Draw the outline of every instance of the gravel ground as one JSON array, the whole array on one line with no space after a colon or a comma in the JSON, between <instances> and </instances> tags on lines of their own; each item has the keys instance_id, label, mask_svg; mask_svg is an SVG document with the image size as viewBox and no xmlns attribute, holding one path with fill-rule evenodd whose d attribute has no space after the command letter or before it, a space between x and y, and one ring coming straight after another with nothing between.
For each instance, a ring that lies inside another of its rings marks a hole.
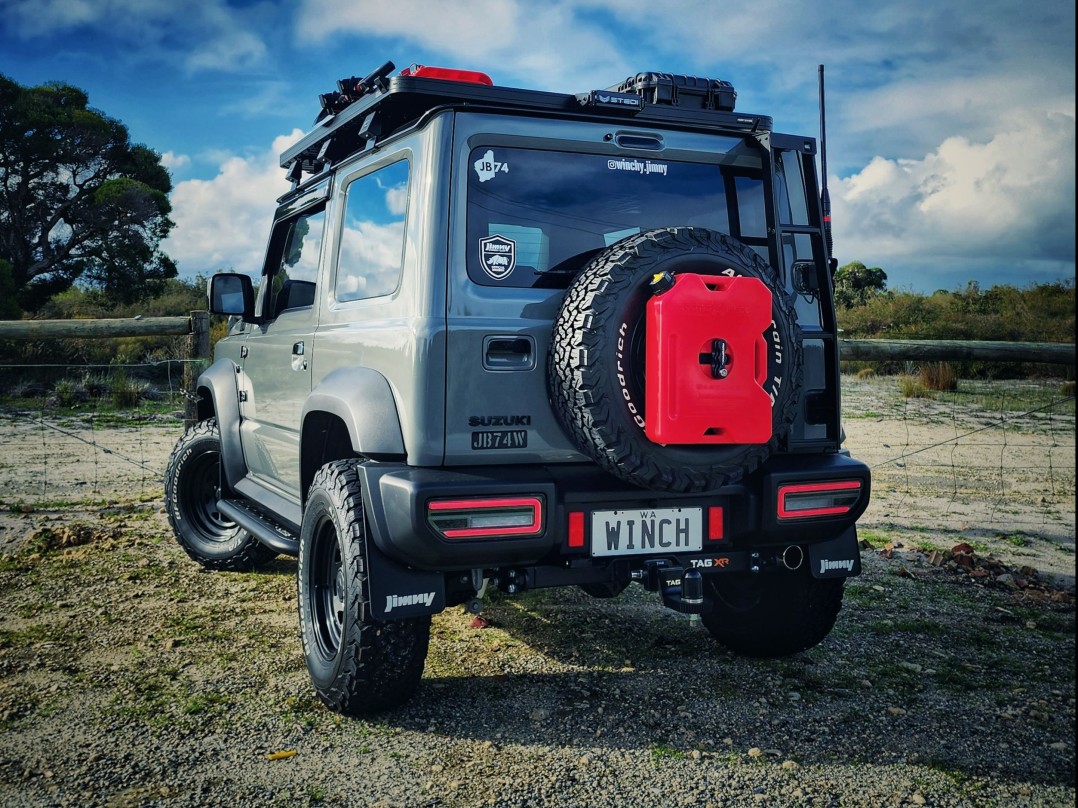
<instances>
[{"instance_id":1,"label":"gravel ground","mask_svg":"<svg viewBox=\"0 0 1078 808\"><path fill-rule=\"evenodd\" d=\"M1056 451L1051 476L1001 470L1003 450L979 436L969 484L923 452L892 464L890 448L929 445L965 430L955 409L891 418L876 384L849 383L846 404L861 416L846 421L854 454L876 463L874 503L862 521L864 575L850 581L836 629L822 645L786 660L760 661L732 657L705 632L635 585L614 600L596 601L575 590L539 591L516 598L488 598L483 629L458 607L436 617L424 681L410 704L373 720L348 719L326 711L313 696L299 646L293 560L283 558L256 574L204 573L181 552L166 527L154 474L176 437L176 425L150 423L124 430L63 425L75 438L18 417L0 418L0 785L0 805L147 806L670 806L1071 806L1075 805L1074 421L1029 429L1034 439L1007 437L1006 462L1036 470Z\"/></svg>"},{"instance_id":2,"label":"gravel ground","mask_svg":"<svg viewBox=\"0 0 1078 808\"><path fill-rule=\"evenodd\" d=\"M41 552L7 557L0 567L0 803L7 805L356 805L407 806L1074 805L1075 632L1072 594L1031 583L1026 589L933 566L925 555L899 548L864 549L865 575L848 583L845 608L832 635L816 649L782 661L737 659L716 647L706 631L658 605L654 596L634 586L613 601L596 601L574 590L553 590L488 603L486 628L472 628L470 616L455 608L437 617L425 679L414 702L372 721L346 718L327 712L313 699L295 630L294 562L284 558L257 574L202 573L172 542L156 503L99 511L93 528L70 523L49 529L49 514L28 514Z\"/></svg>"}]
</instances>

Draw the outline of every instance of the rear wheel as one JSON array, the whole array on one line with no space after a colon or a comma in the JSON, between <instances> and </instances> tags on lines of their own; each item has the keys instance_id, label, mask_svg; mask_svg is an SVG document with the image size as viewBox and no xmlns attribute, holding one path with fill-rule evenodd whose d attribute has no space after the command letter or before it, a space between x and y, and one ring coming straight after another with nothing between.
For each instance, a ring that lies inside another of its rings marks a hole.
<instances>
[{"instance_id":1,"label":"rear wheel","mask_svg":"<svg viewBox=\"0 0 1078 808\"><path fill-rule=\"evenodd\" d=\"M217 504L220 497L221 461L221 443L216 419L209 419L195 425L181 437L168 460L165 480L166 512L178 542L189 556L207 568L215 570L248 571L263 565L276 556L277 552L261 544L257 539L221 514Z\"/></svg>"},{"instance_id":2,"label":"rear wheel","mask_svg":"<svg viewBox=\"0 0 1078 808\"><path fill-rule=\"evenodd\" d=\"M715 606L711 613L702 616L702 621L716 640L735 653L751 657L768 658L787 656L817 645L831 632L841 608L845 579L815 579L805 566L798 570L762 574L734 573L712 576L707 581L707 591Z\"/></svg>"},{"instance_id":3,"label":"rear wheel","mask_svg":"<svg viewBox=\"0 0 1078 808\"><path fill-rule=\"evenodd\" d=\"M427 616L384 622L372 620L361 485L355 461L337 461L321 467L310 487L301 530L298 566L298 595L302 644L310 676L320 699L332 710L348 714L371 714L394 707L408 700L419 686L428 648L431 619Z\"/></svg>"}]
</instances>

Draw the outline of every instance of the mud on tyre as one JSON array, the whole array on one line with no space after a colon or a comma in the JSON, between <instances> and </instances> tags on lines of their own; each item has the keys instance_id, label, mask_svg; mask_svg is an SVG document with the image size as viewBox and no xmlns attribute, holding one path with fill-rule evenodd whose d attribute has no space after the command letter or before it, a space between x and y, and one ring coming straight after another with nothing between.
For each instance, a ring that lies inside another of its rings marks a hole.
<instances>
[{"instance_id":1,"label":"mud on tyre","mask_svg":"<svg viewBox=\"0 0 1078 808\"><path fill-rule=\"evenodd\" d=\"M801 352L792 300L774 270L751 249L729 236L703 228L679 227L648 231L624 240L603 251L581 270L568 291L555 322L548 368L549 394L560 422L581 450L614 476L646 488L689 493L713 489L738 480L753 470L785 440L794 417L801 384ZM772 294L772 322L765 334L768 350L767 390L772 400L771 440L760 444L660 445L649 440L644 431L646 310L652 277L662 272L751 277L762 281Z\"/></svg>"}]
</instances>

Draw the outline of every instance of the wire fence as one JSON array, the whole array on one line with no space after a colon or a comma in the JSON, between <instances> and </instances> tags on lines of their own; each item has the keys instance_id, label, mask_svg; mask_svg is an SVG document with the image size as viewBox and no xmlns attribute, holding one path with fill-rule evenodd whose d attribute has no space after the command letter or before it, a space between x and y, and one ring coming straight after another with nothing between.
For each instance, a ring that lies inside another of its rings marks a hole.
<instances>
[{"instance_id":1,"label":"wire fence","mask_svg":"<svg viewBox=\"0 0 1078 808\"><path fill-rule=\"evenodd\" d=\"M183 383L185 365L205 360L169 357L153 362L86 365L0 365L0 504L8 509L136 500L159 497L167 455L183 430L188 395Z\"/></svg>"},{"instance_id":2,"label":"wire fence","mask_svg":"<svg viewBox=\"0 0 1078 808\"><path fill-rule=\"evenodd\" d=\"M1032 532L1073 540L1075 533L1075 402L1072 384L1066 388L1059 380L962 382L955 391L934 392L925 397L907 395L900 377L883 377L867 379L844 378L844 424L850 453L869 464L873 473L873 501L867 520L929 529L946 528L957 530L982 529L1000 532Z\"/></svg>"},{"instance_id":3,"label":"wire fence","mask_svg":"<svg viewBox=\"0 0 1078 808\"><path fill-rule=\"evenodd\" d=\"M964 530L972 528L1040 533L1073 540L1075 529L1075 408L1073 391L1061 392L1060 381L961 382L957 391L933 393L932 397L908 397L896 377L855 378L843 378L843 408L846 449L873 469L873 501L864 523ZM0 508L8 510L160 499L167 457L184 427L184 365L202 361L177 358L138 364L0 366Z\"/></svg>"}]
</instances>

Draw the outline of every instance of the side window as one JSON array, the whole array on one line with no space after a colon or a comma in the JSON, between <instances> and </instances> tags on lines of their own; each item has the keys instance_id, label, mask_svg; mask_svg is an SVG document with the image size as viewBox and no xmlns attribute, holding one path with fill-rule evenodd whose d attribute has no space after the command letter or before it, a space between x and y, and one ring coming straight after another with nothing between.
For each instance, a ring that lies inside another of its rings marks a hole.
<instances>
[{"instance_id":1,"label":"side window","mask_svg":"<svg viewBox=\"0 0 1078 808\"><path fill-rule=\"evenodd\" d=\"M342 303L392 294L397 288L402 271L409 182L409 161L403 160L352 181L347 190L335 285L335 298Z\"/></svg>"},{"instance_id":2,"label":"side window","mask_svg":"<svg viewBox=\"0 0 1078 808\"><path fill-rule=\"evenodd\" d=\"M808 213L804 178L802 174L801 154L791 151L782 151L778 153L779 159L776 164L775 183L775 191L778 202L780 221L785 224L808 225Z\"/></svg>"},{"instance_id":3,"label":"side window","mask_svg":"<svg viewBox=\"0 0 1078 808\"><path fill-rule=\"evenodd\" d=\"M739 225L740 237L744 239L753 238L767 238L767 228L764 203L763 184L759 179L745 176L736 176L735 181L739 219Z\"/></svg>"},{"instance_id":4,"label":"side window","mask_svg":"<svg viewBox=\"0 0 1078 808\"><path fill-rule=\"evenodd\" d=\"M314 304L321 244L324 230L325 212L322 208L276 224L274 229L259 296L259 310L266 320L274 319L285 311L310 306Z\"/></svg>"}]
</instances>

